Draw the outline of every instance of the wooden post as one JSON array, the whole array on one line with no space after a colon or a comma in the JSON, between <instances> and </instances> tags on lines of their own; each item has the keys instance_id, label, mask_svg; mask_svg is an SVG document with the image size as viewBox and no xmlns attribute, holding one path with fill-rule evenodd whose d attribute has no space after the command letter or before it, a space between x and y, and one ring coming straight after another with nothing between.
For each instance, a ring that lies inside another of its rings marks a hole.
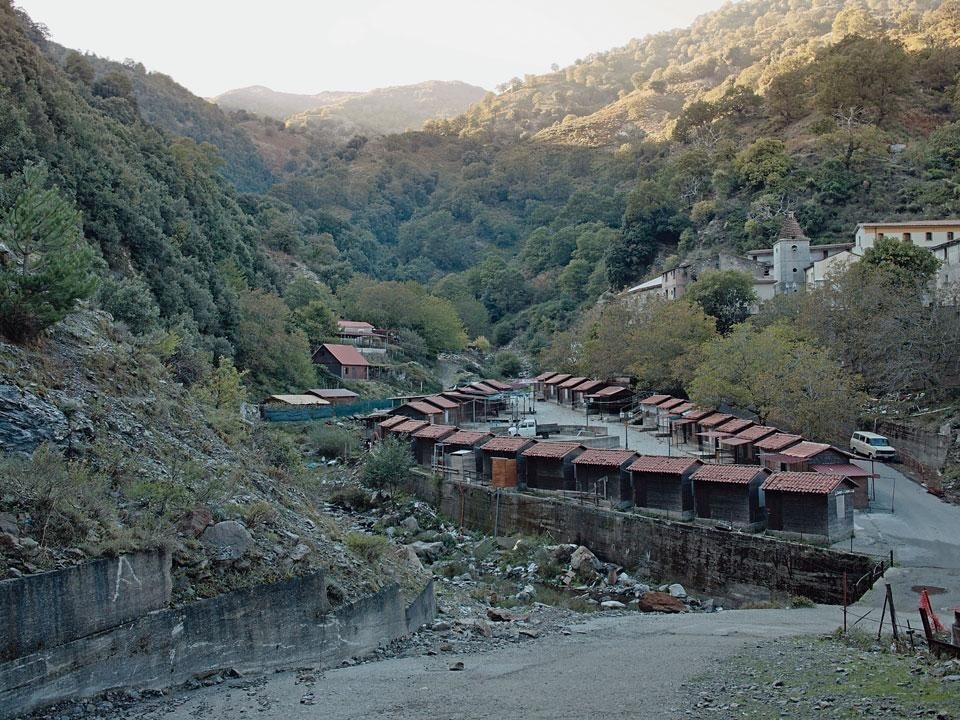
<instances>
[{"instance_id":1,"label":"wooden post","mask_svg":"<svg viewBox=\"0 0 960 720\"><path fill-rule=\"evenodd\" d=\"M845 635L847 632L847 613L848 597L847 593L848 589L847 582L847 574L848 573L844 572L843 579L843 631Z\"/></svg>"},{"instance_id":2,"label":"wooden post","mask_svg":"<svg viewBox=\"0 0 960 720\"><path fill-rule=\"evenodd\" d=\"M884 595L884 600L881 613L881 617L879 623L877 637L878 642L881 636L883 623L886 615L887 601L889 593Z\"/></svg>"},{"instance_id":3,"label":"wooden post","mask_svg":"<svg viewBox=\"0 0 960 720\"><path fill-rule=\"evenodd\" d=\"M894 640L899 642L899 635L896 618L896 614L894 604L891 585L886 582L886 593L885 602L889 602L891 622Z\"/></svg>"},{"instance_id":4,"label":"wooden post","mask_svg":"<svg viewBox=\"0 0 960 720\"><path fill-rule=\"evenodd\" d=\"M928 645L932 645L933 634L928 616L925 608L920 606L919 611L925 635Z\"/></svg>"}]
</instances>

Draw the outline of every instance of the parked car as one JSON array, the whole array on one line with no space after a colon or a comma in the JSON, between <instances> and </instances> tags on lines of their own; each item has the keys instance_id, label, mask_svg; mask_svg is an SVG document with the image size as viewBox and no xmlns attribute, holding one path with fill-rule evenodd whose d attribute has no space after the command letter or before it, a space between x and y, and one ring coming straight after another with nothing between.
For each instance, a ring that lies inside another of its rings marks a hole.
<instances>
[{"instance_id":1,"label":"parked car","mask_svg":"<svg viewBox=\"0 0 960 720\"><path fill-rule=\"evenodd\" d=\"M852 453L873 459L880 460L894 460L897 456L897 452L895 448L890 445L888 439L884 436L868 431L857 431L852 434L850 441L850 449Z\"/></svg>"}]
</instances>

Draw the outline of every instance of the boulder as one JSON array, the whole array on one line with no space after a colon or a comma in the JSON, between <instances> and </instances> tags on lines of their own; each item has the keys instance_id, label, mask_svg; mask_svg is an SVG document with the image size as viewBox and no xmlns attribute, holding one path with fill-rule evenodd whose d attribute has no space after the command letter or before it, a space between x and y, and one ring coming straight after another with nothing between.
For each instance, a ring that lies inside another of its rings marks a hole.
<instances>
[{"instance_id":1,"label":"boulder","mask_svg":"<svg viewBox=\"0 0 960 720\"><path fill-rule=\"evenodd\" d=\"M645 612L655 612L676 613L685 612L687 608L679 599L674 597L667 593L651 591L643 594L639 599L638 610Z\"/></svg>"},{"instance_id":2,"label":"boulder","mask_svg":"<svg viewBox=\"0 0 960 720\"><path fill-rule=\"evenodd\" d=\"M420 559L431 563L437 560L444 552L444 546L442 542L434 542L430 543L418 541L408 545L416 554Z\"/></svg>"},{"instance_id":3,"label":"boulder","mask_svg":"<svg viewBox=\"0 0 960 720\"><path fill-rule=\"evenodd\" d=\"M676 598L682 599L687 597L687 593L685 589L680 583L669 584L667 591L670 595Z\"/></svg>"},{"instance_id":4,"label":"boulder","mask_svg":"<svg viewBox=\"0 0 960 720\"><path fill-rule=\"evenodd\" d=\"M250 549L253 543L252 537L245 527L237 521L222 521L207 528L201 536L201 542L210 556L217 560L226 561L236 560L244 556Z\"/></svg>"},{"instance_id":5,"label":"boulder","mask_svg":"<svg viewBox=\"0 0 960 720\"><path fill-rule=\"evenodd\" d=\"M298 543L293 549L288 556L292 561L296 562L301 560L311 552L311 548L307 545L303 543Z\"/></svg>"},{"instance_id":6,"label":"boulder","mask_svg":"<svg viewBox=\"0 0 960 720\"><path fill-rule=\"evenodd\" d=\"M421 529L417 520L414 516L411 515L406 518L400 523L402 527L411 533L417 533Z\"/></svg>"},{"instance_id":7,"label":"boulder","mask_svg":"<svg viewBox=\"0 0 960 720\"><path fill-rule=\"evenodd\" d=\"M16 517L13 514L4 512L5 513L0 513L0 533L7 533L15 537L19 537L19 529Z\"/></svg>"},{"instance_id":8,"label":"boulder","mask_svg":"<svg viewBox=\"0 0 960 720\"><path fill-rule=\"evenodd\" d=\"M627 607L624 603L614 600L607 600L600 603L600 607L605 610L623 609Z\"/></svg>"},{"instance_id":9,"label":"boulder","mask_svg":"<svg viewBox=\"0 0 960 720\"><path fill-rule=\"evenodd\" d=\"M520 603L528 603L533 601L536 596L536 588L531 584L527 584L515 597Z\"/></svg>"},{"instance_id":10,"label":"boulder","mask_svg":"<svg viewBox=\"0 0 960 720\"><path fill-rule=\"evenodd\" d=\"M0 446L9 454L31 455L40 444L48 443L62 449L66 448L66 442L70 433L68 420L61 410L31 393L11 385L0 385Z\"/></svg>"},{"instance_id":11,"label":"boulder","mask_svg":"<svg viewBox=\"0 0 960 720\"><path fill-rule=\"evenodd\" d=\"M589 549L583 546L579 546L572 554L570 560L570 567L579 578L586 579L592 579L595 575L603 566L603 565Z\"/></svg>"}]
</instances>

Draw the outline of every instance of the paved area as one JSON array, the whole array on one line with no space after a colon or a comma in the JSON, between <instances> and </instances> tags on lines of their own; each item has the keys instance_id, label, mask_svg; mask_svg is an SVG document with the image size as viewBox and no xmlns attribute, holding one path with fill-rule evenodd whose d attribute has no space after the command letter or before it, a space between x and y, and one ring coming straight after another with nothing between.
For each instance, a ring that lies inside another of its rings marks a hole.
<instances>
[{"instance_id":1,"label":"paved area","mask_svg":"<svg viewBox=\"0 0 960 720\"><path fill-rule=\"evenodd\" d=\"M479 654L416 656L324 671L301 670L270 675L253 684L236 683L237 688L218 686L185 693L136 710L125 717L177 720L256 718L287 720L305 720L319 717L340 720L444 718L483 719L521 718L558 720L588 717L684 718L697 698L681 683L722 666L724 660L762 641L794 635L832 632L840 624L838 608L821 607L801 610L754 610L672 616L631 613L593 617L569 628L569 635L557 634ZM463 671L451 672L450 665L462 661Z\"/></svg>"},{"instance_id":2,"label":"paved area","mask_svg":"<svg viewBox=\"0 0 960 720\"><path fill-rule=\"evenodd\" d=\"M944 590L930 593L931 605L945 621L953 607L960 607L960 506L945 503L897 470L895 465L859 460L855 463L877 474L871 509L855 513L855 537L852 544L853 550L881 557L893 553L895 566L884 578L893 587L895 604L901 614L908 613L914 626L920 625L916 610L918 595L912 588L916 586L927 586ZM860 601L863 606L882 607L884 587L883 581ZM841 548L850 549L850 542L837 544Z\"/></svg>"}]
</instances>

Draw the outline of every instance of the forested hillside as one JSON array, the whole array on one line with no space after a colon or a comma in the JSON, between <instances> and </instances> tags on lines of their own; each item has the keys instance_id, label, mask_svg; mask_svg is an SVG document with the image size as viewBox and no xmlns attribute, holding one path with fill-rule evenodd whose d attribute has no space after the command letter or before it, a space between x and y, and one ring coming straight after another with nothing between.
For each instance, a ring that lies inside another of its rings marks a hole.
<instances>
[{"instance_id":1,"label":"forested hillside","mask_svg":"<svg viewBox=\"0 0 960 720\"><path fill-rule=\"evenodd\" d=\"M391 288L434 298L446 315L436 329L425 316L393 316L391 322L411 332L411 357L481 336L538 352L602 295L684 260L768 245L784 211L792 209L815 243L847 240L859 219L944 216L959 213L956 189L960 137L955 100L959 67L960 2L836 2L747 0L700 18L689 28L649 36L543 75L515 79L456 118L431 122L421 131L387 134L358 132L348 139L312 122L291 125L241 112L229 115L133 61L120 65L62 50L4 4L2 60L5 135L0 212L14 204L25 162L46 162L50 182L78 204L87 237L109 267L98 297L135 328L183 326L203 347L248 362L259 382L296 382L311 375L303 356L336 313L371 320L378 310L360 299ZM257 369L253 347L264 342L299 360ZM258 337L244 350L243 317L250 327L279 328L280 340ZM300 275L313 284L308 294L287 292L287 284ZM147 302L130 302L146 284ZM295 312L312 303L312 320Z\"/></svg>"}]
</instances>

